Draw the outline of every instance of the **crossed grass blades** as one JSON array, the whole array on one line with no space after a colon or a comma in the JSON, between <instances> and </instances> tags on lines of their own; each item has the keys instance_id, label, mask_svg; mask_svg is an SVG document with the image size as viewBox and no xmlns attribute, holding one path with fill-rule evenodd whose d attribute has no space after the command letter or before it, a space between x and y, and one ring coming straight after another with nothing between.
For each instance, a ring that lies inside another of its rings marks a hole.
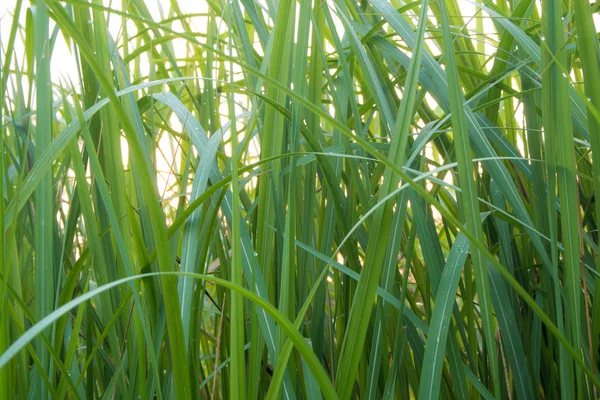
<instances>
[{"instance_id":1,"label":"crossed grass blades","mask_svg":"<svg viewBox=\"0 0 600 400\"><path fill-rule=\"evenodd\" d=\"M329 399L478 399L597 398L599 386L600 302L593 301L600 276L597 263L600 179L600 59L597 24L600 3L520 0L474 2L453 0L387 1L204 1L187 11L189 4L68 0L16 1L2 18L1 57L2 131L0 233L0 398ZM53 66L71 63L74 73L58 74Z\"/></svg>"}]
</instances>

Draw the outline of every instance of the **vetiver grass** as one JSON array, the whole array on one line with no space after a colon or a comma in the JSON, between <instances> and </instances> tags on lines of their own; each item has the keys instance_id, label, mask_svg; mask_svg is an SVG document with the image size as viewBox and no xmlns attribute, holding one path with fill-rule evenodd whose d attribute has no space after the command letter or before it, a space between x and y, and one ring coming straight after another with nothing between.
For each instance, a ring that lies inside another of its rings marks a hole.
<instances>
[{"instance_id":1,"label":"vetiver grass","mask_svg":"<svg viewBox=\"0 0 600 400\"><path fill-rule=\"evenodd\" d=\"M17 0L2 21L0 91L2 95L0 245L0 398L355 399L477 399L598 398L600 386L600 302L594 302L600 275L598 266L600 162L600 61L598 3L520 0L477 2L455 0L383 1L205 1L192 13L184 3L109 2ZM69 74L56 73L60 65L73 65Z\"/></svg>"}]
</instances>

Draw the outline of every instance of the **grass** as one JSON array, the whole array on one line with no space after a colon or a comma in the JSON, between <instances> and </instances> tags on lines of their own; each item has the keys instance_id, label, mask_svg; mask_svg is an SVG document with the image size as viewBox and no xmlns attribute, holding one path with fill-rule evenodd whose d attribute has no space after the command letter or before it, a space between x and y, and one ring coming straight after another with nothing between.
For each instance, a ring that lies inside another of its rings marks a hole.
<instances>
[{"instance_id":1,"label":"grass","mask_svg":"<svg viewBox=\"0 0 600 400\"><path fill-rule=\"evenodd\" d=\"M201 2L193 12L177 1L167 3L38 0L32 5L17 0L2 21L0 52L2 115L0 246L0 398L312 399L316 398L473 399L598 398L600 386L600 302L593 301L599 284L600 162L600 99L598 3L520 0L477 2L446 0L333 2L232 0ZM57 73L56 67L72 66L68 74Z\"/></svg>"}]
</instances>

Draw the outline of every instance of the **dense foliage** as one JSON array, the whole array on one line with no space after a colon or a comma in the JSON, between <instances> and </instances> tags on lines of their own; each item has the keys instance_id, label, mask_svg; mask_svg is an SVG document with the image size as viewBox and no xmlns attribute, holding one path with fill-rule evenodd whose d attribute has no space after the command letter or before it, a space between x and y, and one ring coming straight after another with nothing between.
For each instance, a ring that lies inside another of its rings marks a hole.
<instances>
[{"instance_id":1,"label":"dense foliage","mask_svg":"<svg viewBox=\"0 0 600 400\"><path fill-rule=\"evenodd\" d=\"M600 3L583 0L399 1L205 0L192 12L176 1L167 2L79 0L16 0L0 42L2 145L0 156L0 303L0 399L158 398L197 399L327 398L478 399L597 398L600 387L600 301L594 302L600 279L598 257L600 206L600 62L597 19ZM74 74L54 74L55 63L74 66Z\"/></svg>"}]
</instances>

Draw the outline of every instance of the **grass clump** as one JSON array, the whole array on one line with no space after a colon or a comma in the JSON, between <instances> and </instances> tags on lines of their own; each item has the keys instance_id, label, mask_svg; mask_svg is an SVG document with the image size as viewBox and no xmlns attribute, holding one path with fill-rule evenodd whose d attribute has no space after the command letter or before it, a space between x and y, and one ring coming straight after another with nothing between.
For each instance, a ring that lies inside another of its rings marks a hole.
<instances>
[{"instance_id":1,"label":"grass clump","mask_svg":"<svg viewBox=\"0 0 600 400\"><path fill-rule=\"evenodd\" d=\"M193 11L175 1L159 6L139 0L118 3L74 0L17 1L2 19L0 92L2 96L0 244L0 398L175 398L179 399L258 398L514 399L597 398L600 387L600 302L593 301L600 276L598 268L600 167L600 55L597 24L598 3L520 0L477 2L450 0L332 2L232 0L200 2Z\"/></svg>"}]
</instances>

